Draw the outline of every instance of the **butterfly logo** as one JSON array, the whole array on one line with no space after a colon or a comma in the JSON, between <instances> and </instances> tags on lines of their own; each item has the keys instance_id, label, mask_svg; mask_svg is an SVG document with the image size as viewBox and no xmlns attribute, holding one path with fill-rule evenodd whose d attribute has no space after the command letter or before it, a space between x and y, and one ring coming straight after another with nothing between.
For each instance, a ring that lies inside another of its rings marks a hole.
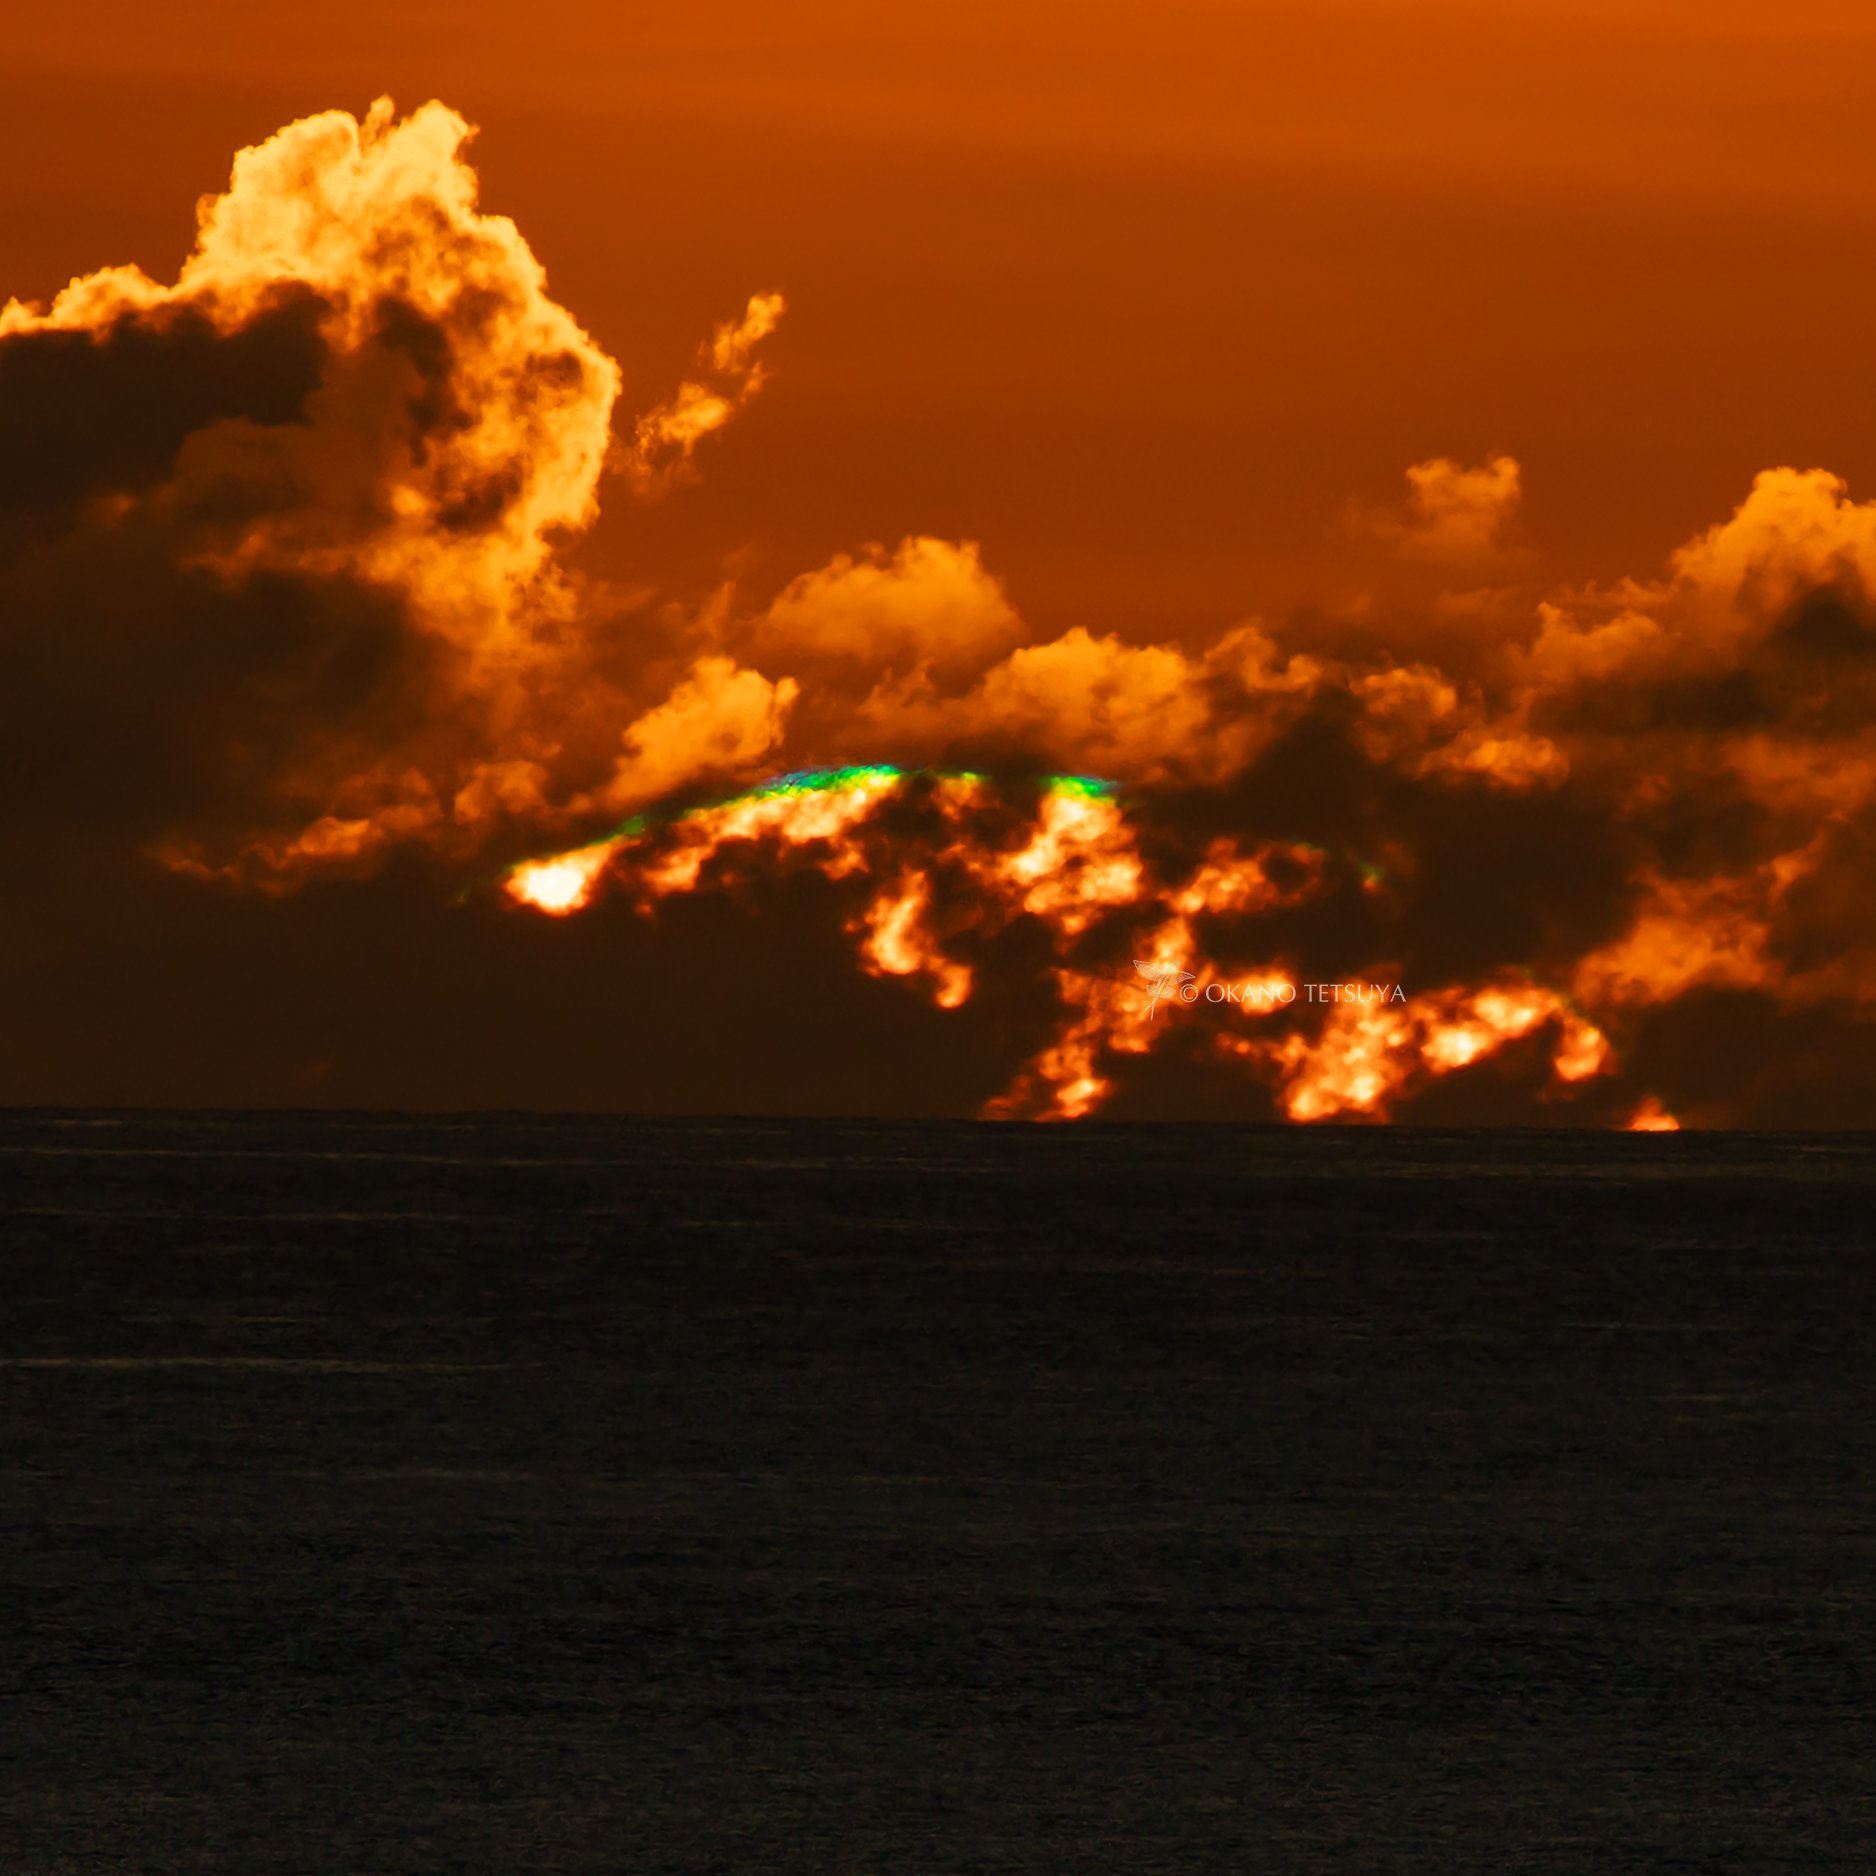
<instances>
[{"instance_id":1,"label":"butterfly logo","mask_svg":"<svg viewBox=\"0 0 1876 1876\"><path fill-rule=\"evenodd\" d=\"M1149 1017L1156 1013L1158 1003L1162 995L1175 994L1184 985L1196 982L1196 974L1182 969L1176 964L1162 964L1136 959L1133 964L1141 976L1154 986L1149 1008Z\"/></svg>"}]
</instances>

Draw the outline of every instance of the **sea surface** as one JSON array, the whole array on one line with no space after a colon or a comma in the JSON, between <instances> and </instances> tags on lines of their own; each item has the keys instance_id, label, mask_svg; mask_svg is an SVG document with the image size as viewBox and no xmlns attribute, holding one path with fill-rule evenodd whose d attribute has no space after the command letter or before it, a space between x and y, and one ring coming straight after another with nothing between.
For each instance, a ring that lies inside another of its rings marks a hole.
<instances>
[{"instance_id":1,"label":"sea surface","mask_svg":"<svg viewBox=\"0 0 1876 1876\"><path fill-rule=\"evenodd\" d=\"M1876 1139L353 1116L0 1115L0 1873L81 1872L866 1872L1251 1872L1872 1871L1876 1846Z\"/></svg>"}]
</instances>

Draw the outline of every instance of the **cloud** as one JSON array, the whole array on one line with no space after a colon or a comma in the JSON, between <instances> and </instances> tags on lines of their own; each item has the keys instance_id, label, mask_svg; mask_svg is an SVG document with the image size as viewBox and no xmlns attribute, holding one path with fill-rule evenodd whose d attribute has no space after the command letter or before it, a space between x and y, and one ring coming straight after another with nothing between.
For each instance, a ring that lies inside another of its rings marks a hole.
<instances>
[{"instance_id":1,"label":"cloud","mask_svg":"<svg viewBox=\"0 0 1876 1876\"><path fill-rule=\"evenodd\" d=\"M1476 568L1502 560L1516 548L1512 530L1522 498L1521 467L1514 458L1501 454L1472 469L1450 458L1433 458L1413 465L1405 472L1409 491L1400 511L1352 504L1347 517L1352 530L1384 542L1403 558L1449 569Z\"/></svg>"},{"instance_id":2,"label":"cloud","mask_svg":"<svg viewBox=\"0 0 1876 1876\"><path fill-rule=\"evenodd\" d=\"M800 691L797 682L788 676L774 682L722 655L701 657L665 700L636 720L624 733L624 752L600 798L612 811L640 806L707 776L742 774L771 754L781 743L788 714Z\"/></svg>"},{"instance_id":3,"label":"cloud","mask_svg":"<svg viewBox=\"0 0 1876 1876\"><path fill-rule=\"evenodd\" d=\"M24 1024L0 1097L548 1100L754 1106L749 1077L811 1047L845 1052L813 1087L848 1107L923 1101L1009 1115L1182 1112L1198 1098L1247 1117L1776 1121L1787 1113L1876 1119L1876 871L1876 510L1823 470L1773 469L1650 577L1547 589L1518 542L1519 464L1417 463L1401 509L1359 519L1388 557L1354 632L1277 619L1125 634L1031 621L976 542L918 534L845 552L767 592L656 595L615 617L564 552L595 517L609 463L640 494L668 487L757 390L782 299L760 293L701 348L697 376L615 439L619 369L560 304L519 229L479 208L463 119L434 103L399 121L385 104L309 118L239 156L174 284L111 267L0 317L0 870L12 906L0 951ZM678 1046L679 1015L606 1002L666 1078L595 1068L578 993L629 964L652 980L775 945L791 952L831 1028L808 1033L781 976L707 1025L731 1064L711 1083ZM1188 971L1199 992L1311 980L1404 985L1409 1001L1151 1012L1138 961ZM560 1041L464 1040L450 982L491 1032L538 1018ZM220 1065L162 1075L160 1054L200 1043ZM109 1020L144 1065L119 1066L86 1027ZM317 1018L265 1011L298 972ZM427 1049L458 1072L434 1078L398 1054ZM120 973L102 1004L88 999L87 970ZM1710 1037L1757 1054L1730 1068Z\"/></svg>"},{"instance_id":4,"label":"cloud","mask_svg":"<svg viewBox=\"0 0 1876 1876\"><path fill-rule=\"evenodd\" d=\"M124 267L75 280L49 307L10 302L0 316L0 594L9 618L0 660L21 720L10 763L37 800L36 838L107 796L122 808L92 821L191 873L281 887L313 871L369 863L418 836L465 857L508 823L546 824L709 766L717 728L695 713L701 665L658 713L586 618L587 590L561 564L560 545L593 522L611 442L619 369L547 291L544 271L512 221L480 211L463 118L433 103L400 120L382 99L363 120L332 111L293 124L235 159L228 191L201 204L197 244L171 286ZM709 366L744 399L760 382L752 351L781 315L780 296L759 295L704 347ZM699 756L680 763L671 726L682 721L700 737ZM752 758L764 746L746 724L733 748Z\"/></svg>"},{"instance_id":5,"label":"cloud","mask_svg":"<svg viewBox=\"0 0 1876 1876\"><path fill-rule=\"evenodd\" d=\"M786 307L782 294L771 292L752 295L740 320L723 323L698 355L712 382L684 381L673 396L636 419L633 444L618 460L641 497L658 494L689 474L698 444L727 425L761 389L766 379L763 367L754 357L755 346L775 330Z\"/></svg>"},{"instance_id":6,"label":"cloud","mask_svg":"<svg viewBox=\"0 0 1876 1876\"><path fill-rule=\"evenodd\" d=\"M978 544L919 536L904 538L891 553L879 545L835 557L827 566L794 579L776 596L758 622L752 642L764 656L786 663L833 664L873 674L953 686L976 675L1021 638L1023 627L1000 582L984 569Z\"/></svg>"}]
</instances>

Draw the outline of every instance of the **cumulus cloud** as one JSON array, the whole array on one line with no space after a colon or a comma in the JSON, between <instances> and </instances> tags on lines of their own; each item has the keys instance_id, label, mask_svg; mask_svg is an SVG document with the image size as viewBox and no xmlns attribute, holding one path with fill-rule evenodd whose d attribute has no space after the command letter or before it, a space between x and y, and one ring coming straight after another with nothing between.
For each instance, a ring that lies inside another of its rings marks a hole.
<instances>
[{"instance_id":1,"label":"cumulus cloud","mask_svg":"<svg viewBox=\"0 0 1876 1876\"><path fill-rule=\"evenodd\" d=\"M918 536L906 538L891 552L878 545L835 557L827 566L795 578L773 600L757 624L753 642L765 656L787 663L828 664L947 686L976 675L1021 638L1023 627L1000 582L984 569L978 544Z\"/></svg>"},{"instance_id":2,"label":"cumulus cloud","mask_svg":"<svg viewBox=\"0 0 1876 1876\"><path fill-rule=\"evenodd\" d=\"M1500 454L1478 467L1468 467L1451 458L1433 458L1410 466L1406 473L1408 493L1399 510L1353 504L1346 516L1353 530L1384 542L1405 559L1449 569L1475 568L1499 561L1515 549L1515 520L1522 500L1521 467L1513 457Z\"/></svg>"},{"instance_id":3,"label":"cumulus cloud","mask_svg":"<svg viewBox=\"0 0 1876 1876\"><path fill-rule=\"evenodd\" d=\"M789 676L774 682L722 655L701 657L665 700L639 717L624 734L624 752L601 796L607 808L617 810L639 806L706 776L741 775L773 753L782 741L788 712L799 694L799 685Z\"/></svg>"},{"instance_id":4,"label":"cumulus cloud","mask_svg":"<svg viewBox=\"0 0 1876 1876\"><path fill-rule=\"evenodd\" d=\"M544 271L512 221L480 210L464 119L434 103L401 120L383 100L362 121L335 110L301 121L235 158L228 191L202 203L197 242L173 285L118 267L75 281L47 307L10 302L0 314L0 591L11 617L4 658L18 710L37 730L14 741L14 760L66 809L97 790L140 805L125 829L171 865L277 885L339 864L368 863L416 836L467 856L505 822L544 823L715 767L724 745L697 705L712 667L682 677L662 716L644 704L583 616L589 594L562 566L560 544L592 523L612 442L619 369L548 292ZM707 420L659 422L655 465L664 474L761 383L754 351L782 314L780 296L760 293L703 347L723 407ZM675 757L674 723L696 729L700 754L688 769ZM729 755L753 760L766 745L745 723ZM55 780L82 735L85 776ZM593 769L623 736L626 754L610 778Z\"/></svg>"},{"instance_id":5,"label":"cumulus cloud","mask_svg":"<svg viewBox=\"0 0 1876 1876\"><path fill-rule=\"evenodd\" d=\"M323 983L329 1041L404 1091L378 1043L387 1003L425 1009L429 1047L453 1047L427 959L446 954L484 996L514 962L581 958L588 977L648 945L647 929L720 962L746 940L720 902L753 903L820 979L856 1058L844 1101L908 1074L1002 1115L1168 1111L1183 1085L1252 1116L1874 1118L1876 766L1876 510L1823 470L1773 469L1651 577L1545 590L1518 542L1519 464L1417 463L1401 508L1358 518L1388 569L1362 601L1363 633L1264 618L1214 632L1036 630L976 542L923 535L853 549L793 578L608 623L562 550L594 518L609 465L639 494L668 488L765 381L758 357L783 308L763 292L703 345L695 378L615 437L619 369L562 306L515 225L480 208L462 118L431 104L401 121L384 105L311 117L239 156L174 284L111 267L0 318L0 876L36 913L0 934L17 982L59 985L6 1093L36 1099L59 1087L50 1032L86 1007L69 958L91 948L150 986L164 957L202 960L175 1003L199 1030L251 946ZM1139 1001L1140 966L1189 969L1200 989L1318 977L1407 985L1413 1008L1265 1009L1231 1029L1148 1019ZM424 934L370 1020L347 1025L331 947L352 946L359 999L403 932ZM784 1061L787 1013L754 1008L725 1032ZM153 1051L196 1031L118 1012ZM552 938L517 936L527 906L562 914ZM1756 1064L1731 1080L1713 1066L1722 1043ZM285 1098L241 1041L226 1056Z\"/></svg>"}]
</instances>

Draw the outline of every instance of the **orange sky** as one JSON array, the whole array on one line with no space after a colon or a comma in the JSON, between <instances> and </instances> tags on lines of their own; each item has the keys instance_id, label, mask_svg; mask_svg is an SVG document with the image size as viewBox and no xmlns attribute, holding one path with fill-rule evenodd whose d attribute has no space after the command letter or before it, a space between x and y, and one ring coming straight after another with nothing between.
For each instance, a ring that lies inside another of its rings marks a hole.
<instances>
[{"instance_id":1,"label":"orange sky","mask_svg":"<svg viewBox=\"0 0 1876 1876\"><path fill-rule=\"evenodd\" d=\"M194 198L225 185L229 152L316 108L443 96L483 128L475 153L488 207L514 216L548 266L551 289L626 368L626 409L653 402L688 365L698 333L759 287L783 287L792 311L770 354L773 384L696 486L647 519L616 503L587 553L603 569L702 588L733 562L761 590L856 543L919 531L978 540L1031 622L1182 635L1335 593L1348 577L1343 503L1395 498L1408 462L1510 451L1524 464L1524 527L1555 580L1652 573L1673 546L1731 509L1762 466L1824 464L1876 493L1876 364L1856 338L1876 312L1876 158L1866 129L1876 18L1865 6L1340 4L727 4L669 7L333 6L261 22L247 8L191 1L46 8L10 23L0 86L0 252L6 291L38 297L107 260L133 260L169 279L190 243Z\"/></svg>"},{"instance_id":2,"label":"orange sky","mask_svg":"<svg viewBox=\"0 0 1876 1876\"><path fill-rule=\"evenodd\" d=\"M1876 15L1844 5L1090 4L518 9L443 5L268 19L192 0L166 9L73 5L14 26L0 80L0 893L0 974L34 1010L0 1065L0 1099L831 1110L1727 1125L1867 1123L1876 1112L1876 450L1870 425ZM1142 976L1192 1005L1232 986L1367 982L1386 998L1165 1025ZM678 973L724 994L705 1019L638 994Z\"/></svg>"}]
</instances>

